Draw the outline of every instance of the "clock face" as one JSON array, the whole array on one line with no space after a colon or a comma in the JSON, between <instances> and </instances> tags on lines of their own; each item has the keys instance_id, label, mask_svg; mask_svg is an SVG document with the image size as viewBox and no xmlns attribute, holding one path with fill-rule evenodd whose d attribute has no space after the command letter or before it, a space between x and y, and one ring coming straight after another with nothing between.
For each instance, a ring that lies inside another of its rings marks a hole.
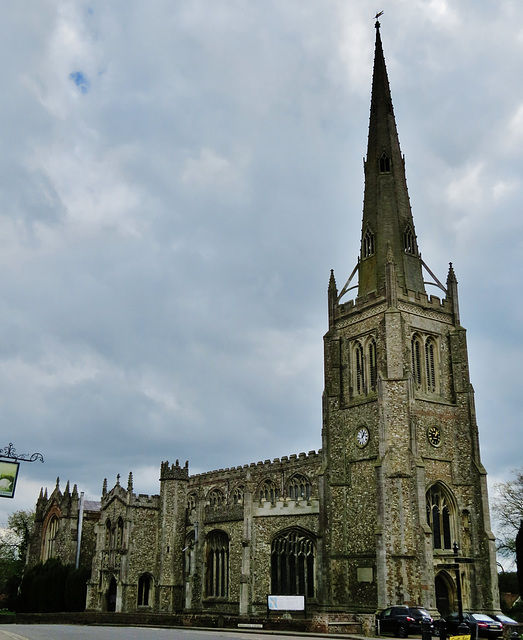
<instances>
[{"instance_id":1,"label":"clock face","mask_svg":"<svg viewBox=\"0 0 523 640\"><path fill-rule=\"evenodd\" d=\"M436 426L430 426L427 431L427 436L429 441L432 446L437 447L441 446L442 438L440 428Z\"/></svg>"},{"instance_id":2,"label":"clock face","mask_svg":"<svg viewBox=\"0 0 523 640\"><path fill-rule=\"evenodd\" d=\"M356 442L358 446L362 448L366 446L368 444L369 438L369 432L367 428L365 427L360 427L357 432L356 435Z\"/></svg>"}]
</instances>

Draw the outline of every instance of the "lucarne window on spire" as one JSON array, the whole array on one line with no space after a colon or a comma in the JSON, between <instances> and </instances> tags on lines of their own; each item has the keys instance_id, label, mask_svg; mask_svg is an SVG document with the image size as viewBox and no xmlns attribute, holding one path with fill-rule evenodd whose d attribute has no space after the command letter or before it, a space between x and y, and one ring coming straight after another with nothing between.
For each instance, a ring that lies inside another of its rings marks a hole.
<instances>
[{"instance_id":1,"label":"lucarne window on spire","mask_svg":"<svg viewBox=\"0 0 523 640\"><path fill-rule=\"evenodd\" d=\"M374 234L367 228L363 237L362 248L362 257L365 258L372 256L374 253Z\"/></svg>"},{"instance_id":2,"label":"lucarne window on spire","mask_svg":"<svg viewBox=\"0 0 523 640\"><path fill-rule=\"evenodd\" d=\"M379 169L380 173L389 173L391 169L391 161L390 159L385 152L384 152L380 158L379 161Z\"/></svg>"},{"instance_id":3,"label":"lucarne window on spire","mask_svg":"<svg viewBox=\"0 0 523 640\"><path fill-rule=\"evenodd\" d=\"M413 255L417 255L417 251L416 247L415 236L411 225L408 225L404 233L404 247L405 253Z\"/></svg>"}]
</instances>

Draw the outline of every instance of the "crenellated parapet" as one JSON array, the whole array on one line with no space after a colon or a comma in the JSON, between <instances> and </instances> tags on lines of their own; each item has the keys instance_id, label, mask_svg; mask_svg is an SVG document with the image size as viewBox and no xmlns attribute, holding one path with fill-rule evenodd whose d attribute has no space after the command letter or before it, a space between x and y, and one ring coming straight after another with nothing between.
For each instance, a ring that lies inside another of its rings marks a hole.
<instances>
[{"instance_id":1,"label":"crenellated parapet","mask_svg":"<svg viewBox=\"0 0 523 640\"><path fill-rule=\"evenodd\" d=\"M186 461L184 467L180 467L179 460L176 460L176 462L169 466L169 462L167 461L161 463L160 476L160 481L171 480L188 480L189 476L189 468L188 461Z\"/></svg>"}]
</instances>

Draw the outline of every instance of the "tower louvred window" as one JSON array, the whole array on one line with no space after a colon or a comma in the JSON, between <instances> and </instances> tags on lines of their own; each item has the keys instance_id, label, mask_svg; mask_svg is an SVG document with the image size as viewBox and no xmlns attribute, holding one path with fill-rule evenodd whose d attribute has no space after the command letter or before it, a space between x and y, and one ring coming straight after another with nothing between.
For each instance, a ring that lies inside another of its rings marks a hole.
<instances>
[{"instance_id":1,"label":"tower louvred window","mask_svg":"<svg viewBox=\"0 0 523 640\"><path fill-rule=\"evenodd\" d=\"M412 340L412 369L414 381L415 385L419 388L421 388L422 382L422 376L421 353L421 341L418 336L414 336Z\"/></svg>"},{"instance_id":2,"label":"tower louvred window","mask_svg":"<svg viewBox=\"0 0 523 640\"><path fill-rule=\"evenodd\" d=\"M429 393L438 393L439 384L438 379L438 351L437 342L434 337L416 334L412 337L411 344L412 374L414 383L416 388L421 391Z\"/></svg>"},{"instance_id":3,"label":"tower louvred window","mask_svg":"<svg viewBox=\"0 0 523 640\"><path fill-rule=\"evenodd\" d=\"M433 392L436 390L436 382L435 359L435 345L433 340L430 337L425 344L426 367L427 377L427 390Z\"/></svg>"},{"instance_id":4,"label":"tower louvred window","mask_svg":"<svg viewBox=\"0 0 523 640\"><path fill-rule=\"evenodd\" d=\"M369 369L369 383L371 391L375 391L377 384L377 365L376 346L376 342L373 340L371 340L368 345Z\"/></svg>"},{"instance_id":5,"label":"tower louvred window","mask_svg":"<svg viewBox=\"0 0 523 640\"><path fill-rule=\"evenodd\" d=\"M362 395L365 391L365 381L364 358L364 354L362 345L358 342L355 348L356 370L356 391L357 395Z\"/></svg>"}]
</instances>

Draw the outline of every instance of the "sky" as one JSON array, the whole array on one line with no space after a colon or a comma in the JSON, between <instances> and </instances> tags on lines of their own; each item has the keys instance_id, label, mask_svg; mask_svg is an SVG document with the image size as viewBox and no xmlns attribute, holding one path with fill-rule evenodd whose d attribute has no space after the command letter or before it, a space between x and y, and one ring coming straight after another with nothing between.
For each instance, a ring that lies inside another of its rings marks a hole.
<instances>
[{"instance_id":1,"label":"sky","mask_svg":"<svg viewBox=\"0 0 523 640\"><path fill-rule=\"evenodd\" d=\"M32 508L41 488L77 484L89 499L99 499L104 477L110 486L133 471L136 493L159 493L159 463L188 460L191 474L321 449L322 338L327 329L327 287L331 267L341 287L355 266L359 250L363 193L363 160L366 150L375 33L373 15L382 9L381 32L418 240L424 260L443 282L451 260L459 283L461 322L466 328L483 459L491 486L510 479L523 460L520 427L523 404L520 369L523 358L523 242L523 26L518 0L296 0L73 0L0 2L0 448L12 443L19 454L41 453L46 462L21 463L16 498L0 500L0 525L15 510Z\"/></svg>"}]
</instances>

